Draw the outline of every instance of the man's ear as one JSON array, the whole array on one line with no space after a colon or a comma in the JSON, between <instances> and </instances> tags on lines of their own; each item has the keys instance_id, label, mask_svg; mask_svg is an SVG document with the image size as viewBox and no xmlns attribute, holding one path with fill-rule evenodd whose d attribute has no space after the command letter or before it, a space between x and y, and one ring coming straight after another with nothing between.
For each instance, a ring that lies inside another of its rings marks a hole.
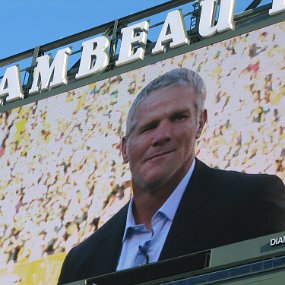
<instances>
[{"instance_id":1,"label":"man's ear","mask_svg":"<svg viewBox=\"0 0 285 285\"><path fill-rule=\"evenodd\" d=\"M196 139L198 139L199 138L201 134L205 124L207 120L207 111L205 108L200 114L198 120L198 127L196 133Z\"/></svg>"},{"instance_id":2,"label":"man's ear","mask_svg":"<svg viewBox=\"0 0 285 285\"><path fill-rule=\"evenodd\" d=\"M123 158L124 163L128 163L129 161L127 153L127 138L128 137L124 136L121 141L121 150Z\"/></svg>"}]
</instances>

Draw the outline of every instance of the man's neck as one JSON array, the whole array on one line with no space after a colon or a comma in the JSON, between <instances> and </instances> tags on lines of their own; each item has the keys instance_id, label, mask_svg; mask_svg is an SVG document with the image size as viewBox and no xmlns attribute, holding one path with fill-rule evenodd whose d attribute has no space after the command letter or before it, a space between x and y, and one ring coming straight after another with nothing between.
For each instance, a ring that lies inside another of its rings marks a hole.
<instances>
[{"instance_id":1,"label":"man's neck","mask_svg":"<svg viewBox=\"0 0 285 285\"><path fill-rule=\"evenodd\" d=\"M167 193L164 190L162 194L158 191L154 192L140 192L136 195L134 195L133 212L134 217L137 224L145 224L145 225L148 229L152 229L151 221L154 214L158 211L168 198L174 190L173 188L173 190Z\"/></svg>"},{"instance_id":2,"label":"man's neck","mask_svg":"<svg viewBox=\"0 0 285 285\"><path fill-rule=\"evenodd\" d=\"M189 168L178 180L174 181L168 181L167 185L161 185L158 187L150 189L145 189L143 190L135 187L134 184L133 190L134 194L133 203L133 214L136 224L145 224L146 227L150 229L152 228L151 221L154 215L164 204L176 189L182 189L182 193L184 192L187 185L194 169L195 164L193 161Z\"/></svg>"}]
</instances>

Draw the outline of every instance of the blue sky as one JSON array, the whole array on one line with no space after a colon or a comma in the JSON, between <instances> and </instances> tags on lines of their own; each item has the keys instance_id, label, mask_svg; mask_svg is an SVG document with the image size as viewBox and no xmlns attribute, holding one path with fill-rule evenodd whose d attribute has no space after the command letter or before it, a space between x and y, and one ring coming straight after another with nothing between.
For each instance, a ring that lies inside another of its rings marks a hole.
<instances>
[{"instance_id":1,"label":"blue sky","mask_svg":"<svg viewBox=\"0 0 285 285\"><path fill-rule=\"evenodd\" d=\"M47 43L85 30L99 25L131 14L166 2L168 0L71 0L7 0L1 3L1 20L2 24L1 35L0 59L4 58ZM252 0L236 0L238 10L244 9ZM270 0L263 0L262 3L272 2Z\"/></svg>"},{"instance_id":2,"label":"blue sky","mask_svg":"<svg viewBox=\"0 0 285 285\"><path fill-rule=\"evenodd\" d=\"M167 0L80 0L7 0L1 3L1 21L4 25L1 30L2 46L0 50L0 59L32 48L82 31L133 13L163 3L167 2Z\"/></svg>"}]
</instances>

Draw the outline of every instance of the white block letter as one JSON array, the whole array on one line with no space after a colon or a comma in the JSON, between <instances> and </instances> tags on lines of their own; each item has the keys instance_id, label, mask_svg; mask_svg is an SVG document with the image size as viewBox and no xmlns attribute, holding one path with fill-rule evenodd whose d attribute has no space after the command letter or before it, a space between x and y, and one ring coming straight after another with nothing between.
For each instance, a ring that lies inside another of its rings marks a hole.
<instances>
[{"instance_id":1,"label":"white block letter","mask_svg":"<svg viewBox=\"0 0 285 285\"><path fill-rule=\"evenodd\" d=\"M285 0L273 0L272 4L272 8L269 10L269 14L272 15L279 13L285 10Z\"/></svg>"},{"instance_id":2,"label":"white block letter","mask_svg":"<svg viewBox=\"0 0 285 285\"><path fill-rule=\"evenodd\" d=\"M108 50L110 46L110 39L105 36L100 36L93 39L88 40L82 43L82 47L83 47L79 70L75 77L77 79L83 78L97 73L105 70L109 63L109 52Z\"/></svg>"},{"instance_id":3,"label":"white block letter","mask_svg":"<svg viewBox=\"0 0 285 285\"><path fill-rule=\"evenodd\" d=\"M67 70L68 58L71 53L71 48L64 48L66 49L59 50L56 55L52 63L51 62L52 60L50 55L45 55L37 58L37 65L34 70L33 77L33 83L29 93L30 94L38 93L41 86L41 90L47 90L50 86L50 88L59 86L63 84L67 84ZM51 77L52 81L50 83Z\"/></svg>"},{"instance_id":4,"label":"white block letter","mask_svg":"<svg viewBox=\"0 0 285 285\"><path fill-rule=\"evenodd\" d=\"M17 99L22 98L23 100L24 96L22 89L20 75L20 70L18 65L16 66L12 66L7 68L1 82L0 87L0 100L5 97L7 97L6 100L8 102Z\"/></svg>"},{"instance_id":5,"label":"white block letter","mask_svg":"<svg viewBox=\"0 0 285 285\"><path fill-rule=\"evenodd\" d=\"M184 19L181 11L180 10L176 10L168 13L161 31L155 46L152 51L153 54L158 54L156 53L164 52L165 48L165 45L170 42L170 48L173 48L181 46L185 44L189 44L189 41L187 37L187 33L185 27Z\"/></svg>"},{"instance_id":6,"label":"white block letter","mask_svg":"<svg viewBox=\"0 0 285 285\"><path fill-rule=\"evenodd\" d=\"M213 35L218 32L219 33L232 29L234 29L234 25L233 21L235 4L235 0L221 0L220 5L219 17L216 25L214 25L215 18L217 5L218 0L203 0L200 4L202 7L201 16L199 24L199 34L203 37L209 37Z\"/></svg>"},{"instance_id":7,"label":"white block letter","mask_svg":"<svg viewBox=\"0 0 285 285\"><path fill-rule=\"evenodd\" d=\"M274 238L275 239L270 239L270 246L272 246L276 245L276 239Z\"/></svg>"},{"instance_id":8,"label":"white block letter","mask_svg":"<svg viewBox=\"0 0 285 285\"><path fill-rule=\"evenodd\" d=\"M122 41L119 54L119 57L116 63L116 66L118 66L132 62L140 59L142 60L144 59L145 47L138 47L135 52L134 49L134 45L137 45L142 44L146 46L149 27L149 21L145 21L140 23L121 29L122 37Z\"/></svg>"}]
</instances>

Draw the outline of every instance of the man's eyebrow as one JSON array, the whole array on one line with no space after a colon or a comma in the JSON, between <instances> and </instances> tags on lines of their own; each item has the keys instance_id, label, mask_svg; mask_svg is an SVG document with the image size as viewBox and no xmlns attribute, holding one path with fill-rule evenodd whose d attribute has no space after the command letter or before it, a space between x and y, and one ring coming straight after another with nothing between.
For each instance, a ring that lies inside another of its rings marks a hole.
<instances>
[{"instance_id":1,"label":"man's eyebrow","mask_svg":"<svg viewBox=\"0 0 285 285\"><path fill-rule=\"evenodd\" d=\"M185 107L182 108L175 111L173 112L175 113L179 113L190 112L189 108Z\"/></svg>"},{"instance_id":2,"label":"man's eyebrow","mask_svg":"<svg viewBox=\"0 0 285 285\"><path fill-rule=\"evenodd\" d=\"M157 125L159 124L159 120L156 119L146 122L140 126L139 127L138 129L139 131L144 129L148 127L158 126Z\"/></svg>"},{"instance_id":3,"label":"man's eyebrow","mask_svg":"<svg viewBox=\"0 0 285 285\"><path fill-rule=\"evenodd\" d=\"M170 115L171 116L179 115L184 114L191 114L191 112L188 108L184 108L182 109L173 111Z\"/></svg>"}]
</instances>

